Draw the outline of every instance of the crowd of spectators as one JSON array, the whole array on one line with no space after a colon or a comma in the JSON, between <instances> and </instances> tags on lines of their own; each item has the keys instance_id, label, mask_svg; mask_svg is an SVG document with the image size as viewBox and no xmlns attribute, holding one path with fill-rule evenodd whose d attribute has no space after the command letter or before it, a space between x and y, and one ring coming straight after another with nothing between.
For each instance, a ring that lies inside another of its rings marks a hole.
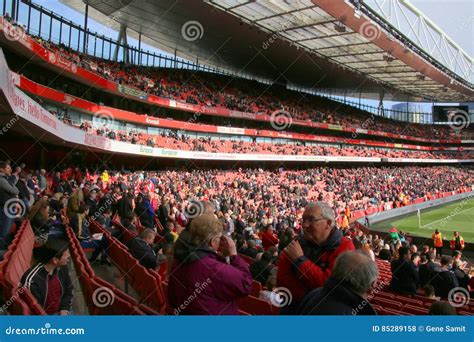
<instances>
[{"instance_id":1,"label":"crowd of spectators","mask_svg":"<svg viewBox=\"0 0 474 342\"><path fill-rule=\"evenodd\" d=\"M349 168L321 167L304 170L288 170L280 169L273 171L260 169L214 170L138 172L128 173L115 172L99 174L77 169L67 169L50 176L55 209L64 204L66 194L74 200L74 214L79 212L79 202L88 200L88 197L74 196L78 186L96 189L98 199L111 190L110 185L119 182L121 190L126 189L134 196L143 191L147 197L146 206L151 202L155 211L161 200L168 201L174 216L185 210L187 201L192 198L206 199L212 202L221 214L223 220L230 218L224 216L227 212L234 220L239 217L248 223L254 221L258 223L260 230L270 222L275 230L276 226L285 225L294 229L298 227L297 222L302 209L308 202L318 200L330 203L338 216L346 207L350 210L364 210L375 206L396 207L406 205L419 198L432 199L445 192L456 191L474 184L474 170L467 168L444 166L409 166L407 167L353 167ZM19 165L12 170L8 163L3 163L0 172L14 181L15 189L6 183L1 187L13 197L18 196L26 208L30 208L35 198L46 190L46 171L34 172L26 172ZM89 204L92 215L94 211L92 200ZM2 204L8 200L8 196L2 199ZM232 229L236 230L238 225L232 224Z\"/></svg>"},{"instance_id":2,"label":"crowd of spectators","mask_svg":"<svg viewBox=\"0 0 474 342\"><path fill-rule=\"evenodd\" d=\"M459 138L461 133L468 137L471 133L467 130L454 130L447 126L421 124L397 121L376 116L357 108L314 95L304 94L273 86L272 87L253 81L208 73L177 69L156 68L132 65L97 58L74 51L63 45L59 45L37 38L38 42L48 49L60 54L70 61L109 80L132 87L151 94L181 102L211 107L223 107L228 109L250 113L270 115L278 110L283 110L289 113L293 119L322 123L387 132L416 137L439 139Z\"/></svg>"},{"instance_id":3,"label":"crowd of spectators","mask_svg":"<svg viewBox=\"0 0 474 342\"><path fill-rule=\"evenodd\" d=\"M190 151L196 151L214 153L220 153L294 155L337 156L345 156L391 158L432 159L468 159L472 157L470 151L431 152L427 151L371 147L351 145L337 145L309 144L302 141L297 141L293 144L285 143L274 143L252 142L231 139L215 138L194 138L174 130L163 131L155 135L145 134L137 130L123 131L115 131L103 125L96 128L88 121L83 121L79 127L85 131L115 140L152 147L157 147Z\"/></svg>"},{"instance_id":4,"label":"crowd of spectators","mask_svg":"<svg viewBox=\"0 0 474 342\"><path fill-rule=\"evenodd\" d=\"M206 284L207 297L182 310L187 314L238 314L237 299L249 294L252 278L266 286L260 297L275 303L275 286L284 286L292 292L294 302L281 312L308 314L346 314L367 297L378 274L374 258L392 260L392 290L404 293L406 286L396 282L410 275L419 289L423 265L433 269L435 248L423 248L424 254L416 255L417 250L404 233L391 234L383 239L337 223L338 214L351 216L351 210L362 209L383 203L406 206L413 199L424 197L428 199L440 192L457 190L473 184L474 170L451 167L319 168L304 171L222 170L181 171L99 172L69 168L56 172L26 170L24 165L12 168L8 162L1 162L0 204L4 206L7 201L17 197L20 215L29 219L41 249L37 254L41 264L27 271L25 278L35 296L48 304L47 313L68 314L71 309L71 283L64 271L69 257L64 247L52 241L64 239L64 226L71 225L83 248L93 248L90 263L101 255L101 263L107 267L107 240L103 237L92 237L88 229L89 219L93 218L111 232L113 237L120 238L114 217L128 230L145 229L129 245L130 251L146 268L156 268L171 257L168 290L170 303L175 307L190 295L196 282ZM451 275L468 280L458 251L453 262L442 256L437 277L454 279ZM3 250L11 240L8 233L14 218L9 221L2 214L1 221ZM449 286L445 280L438 281L430 274L425 285L434 285L436 297L445 297L446 288L440 289L438 283ZM48 296L46 301L42 285L46 282L57 289L55 298ZM158 229L156 221L161 225L162 246L152 246ZM343 277L351 263L360 265L350 278ZM243 260L242 255L254 259L249 268ZM374 314L369 306L358 314Z\"/></svg>"}]
</instances>

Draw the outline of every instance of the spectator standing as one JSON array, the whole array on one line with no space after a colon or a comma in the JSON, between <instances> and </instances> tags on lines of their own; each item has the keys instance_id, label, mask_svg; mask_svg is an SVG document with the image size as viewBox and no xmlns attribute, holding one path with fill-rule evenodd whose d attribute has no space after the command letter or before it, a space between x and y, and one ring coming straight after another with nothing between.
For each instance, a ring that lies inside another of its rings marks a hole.
<instances>
[{"instance_id":1,"label":"spectator standing","mask_svg":"<svg viewBox=\"0 0 474 342\"><path fill-rule=\"evenodd\" d=\"M291 292L293 296L293 301L291 305L281 310L282 313L294 314L296 308L305 295L313 289L323 286L329 277L337 256L342 253L349 250L354 250L354 246L351 240L343 236L342 231L335 227L335 219L333 210L326 202L316 202L307 204L304 211L302 221L303 235L297 240L292 241L285 249L280 256L277 278L278 286L282 286L288 288Z\"/></svg>"},{"instance_id":2,"label":"spectator standing","mask_svg":"<svg viewBox=\"0 0 474 342\"><path fill-rule=\"evenodd\" d=\"M398 251L398 259L394 260L391 264L392 278L390 286L393 291L402 294L416 294L419 286L419 277L418 272L415 266L411 261L411 254L408 247L400 247Z\"/></svg>"},{"instance_id":3,"label":"spectator standing","mask_svg":"<svg viewBox=\"0 0 474 342\"><path fill-rule=\"evenodd\" d=\"M10 231L13 224L14 217L12 215L12 210L10 210L16 198L18 198L19 192L18 188L12 183L10 179L12 170L9 163L5 162L0 162L0 250L7 249L7 247L10 242ZM6 208L6 203L9 203L8 208Z\"/></svg>"},{"instance_id":4,"label":"spectator standing","mask_svg":"<svg viewBox=\"0 0 474 342\"><path fill-rule=\"evenodd\" d=\"M431 282L436 273L440 271L439 265L434 262L435 256L435 252L429 252L421 256L419 268L419 274L420 286L423 287Z\"/></svg>"},{"instance_id":5,"label":"spectator standing","mask_svg":"<svg viewBox=\"0 0 474 342\"><path fill-rule=\"evenodd\" d=\"M440 271L436 273L430 283L435 287L436 296L443 298L447 298L450 291L454 288L459 286L459 283L453 271L449 269L450 263L451 265L452 258L448 256L442 256L440 262L441 266Z\"/></svg>"}]
</instances>

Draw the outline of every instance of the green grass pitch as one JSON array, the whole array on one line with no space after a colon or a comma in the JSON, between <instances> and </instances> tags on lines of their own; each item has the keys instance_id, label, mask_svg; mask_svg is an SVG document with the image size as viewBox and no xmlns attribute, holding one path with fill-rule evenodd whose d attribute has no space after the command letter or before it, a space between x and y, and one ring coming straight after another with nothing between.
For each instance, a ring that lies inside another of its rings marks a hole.
<instances>
[{"instance_id":1,"label":"green grass pitch","mask_svg":"<svg viewBox=\"0 0 474 342\"><path fill-rule=\"evenodd\" d=\"M373 230L387 232L391 227L395 227L400 230L409 232L413 236L418 236L430 238L435 229L439 229L445 239L450 240L454 231L459 231L466 242L474 242L474 198L468 198L456 202L422 210L421 213L421 228L419 224L418 216L416 212L407 215L396 217L373 224L370 228Z\"/></svg>"}]
</instances>

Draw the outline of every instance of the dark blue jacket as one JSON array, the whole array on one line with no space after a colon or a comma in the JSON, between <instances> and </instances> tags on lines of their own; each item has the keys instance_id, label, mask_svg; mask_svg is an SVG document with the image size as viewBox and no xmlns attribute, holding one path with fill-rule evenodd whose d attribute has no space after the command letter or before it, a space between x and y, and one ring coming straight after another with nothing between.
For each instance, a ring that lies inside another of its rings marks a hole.
<instances>
[{"instance_id":1,"label":"dark blue jacket","mask_svg":"<svg viewBox=\"0 0 474 342\"><path fill-rule=\"evenodd\" d=\"M330 277L323 287L315 289L308 293L304 298L299 307L299 314L304 315L376 315L375 311L369 302L358 294L354 292L342 283L335 281Z\"/></svg>"},{"instance_id":2,"label":"dark blue jacket","mask_svg":"<svg viewBox=\"0 0 474 342\"><path fill-rule=\"evenodd\" d=\"M396 259L391 264L392 278L390 286L393 291L402 294L416 294L419 286L419 276L418 271L413 263L409 261Z\"/></svg>"}]
</instances>

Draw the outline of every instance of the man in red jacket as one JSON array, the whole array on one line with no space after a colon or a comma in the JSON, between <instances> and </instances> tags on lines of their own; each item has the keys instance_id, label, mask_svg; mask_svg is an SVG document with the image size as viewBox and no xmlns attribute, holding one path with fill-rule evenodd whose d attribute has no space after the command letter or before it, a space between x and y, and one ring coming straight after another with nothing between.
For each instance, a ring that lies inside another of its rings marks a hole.
<instances>
[{"instance_id":1,"label":"man in red jacket","mask_svg":"<svg viewBox=\"0 0 474 342\"><path fill-rule=\"evenodd\" d=\"M316 288L322 287L329 277L337 256L346 251L355 249L351 240L343 236L342 231L335 227L335 219L333 210L326 202L315 202L307 205L303 214L302 222L303 234L299 239L292 241L284 250L280 257L277 278L278 286L287 288L292 293L292 301L290 305L280 311L284 314L289 314L296 313L294 309L307 293Z\"/></svg>"}]
</instances>

